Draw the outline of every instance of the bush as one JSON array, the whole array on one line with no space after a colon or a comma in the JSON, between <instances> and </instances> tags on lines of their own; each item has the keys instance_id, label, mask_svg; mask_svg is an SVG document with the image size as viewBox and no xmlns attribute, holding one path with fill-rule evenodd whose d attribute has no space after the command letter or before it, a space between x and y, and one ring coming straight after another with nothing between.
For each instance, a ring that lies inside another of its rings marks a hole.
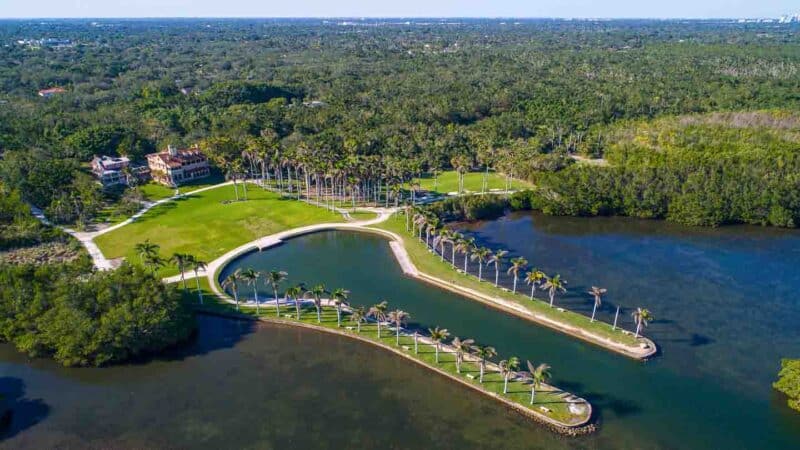
<instances>
[{"instance_id":1,"label":"bush","mask_svg":"<svg viewBox=\"0 0 800 450\"><path fill-rule=\"evenodd\" d=\"M779 379L772 385L775 389L787 395L788 399L788 405L794 409L800 411L800 359L782 359L782 368L779 374Z\"/></svg>"}]
</instances>

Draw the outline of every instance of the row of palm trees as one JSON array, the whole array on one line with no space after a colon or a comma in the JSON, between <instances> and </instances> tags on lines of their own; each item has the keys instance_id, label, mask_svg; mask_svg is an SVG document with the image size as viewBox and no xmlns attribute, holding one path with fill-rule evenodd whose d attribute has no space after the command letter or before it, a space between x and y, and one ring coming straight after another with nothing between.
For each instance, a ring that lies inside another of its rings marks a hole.
<instances>
[{"instance_id":1,"label":"row of palm trees","mask_svg":"<svg viewBox=\"0 0 800 450\"><path fill-rule=\"evenodd\" d=\"M239 199L237 180L257 179L263 188L273 188L282 195L299 199L304 197L332 209L339 202L348 201L355 207L356 203L389 207L392 203L397 206L406 200L416 203L416 194L419 184L414 182L415 178L419 178L425 165L423 161L389 156L350 154L342 157L327 151L310 146L298 145L293 148L283 147L270 136L250 140L244 150L236 151L228 148L234 144L227 140L209 139L202 143L201 147L233 182L237 200ZM459 159L457 168L461 177L470 164ZM405 185L411 185L411 193L404 190ZM439 170L432 170L437 177Z\"/></svg>"},{"instance_id":2,"label":"row of palm trees","mask_svg":"<svg viewBox=\"0 0 800 450\"><path fill-rule=\"evenodd\" d=\"M350 291L343 288L328 291L324 284L319 284L307 289L302 283L288 287L283 295L287 301L293 300L296 311L296 319L300 320L301 299L312 299L316 308L317 322L321 323L322 300L324 295L329 294L337 315L337 327L342 327L343 313L349 314L349 321L355 323L357 333L361 333L362 325L372 320L376 323L378 340L383 338L382 325L387 322L395 326L395 344L400 347L401 329L411 317L407 312L397 309L389 311L388 301L381 301L369 307L359 306L351 307L349 303ZM280 316L280 305L277 286L287 278L287 272L273 270L266 272L259 272L251 268L235 270L223 280L222 287L232 292L238 311L239 305L238 283L243 281L252 287L258 315L258 303L257 280L262 277L272 286L275 300L276 316ZM455 336L450 343L455 355L456 371L460 374L466 355L471 354L479 358L479 383L483 383L488 360L496 356L497 352L494 347L476 345L473 339L462 339ZM522 372L515 375L531 381L531 404L533 404L536 390L551 377L550 366L546 364L535 366L528 361L529 372ZM519 357L511 357L498 363L504 382L504 394L508 393L508 381L520 367ZM437 327L428 329L429 339L434 342L435 362L440 363L439 355L444 341L451 336L448 330ZM414 354L418 353L420 332L416 329L413 333L414 343Z\"/></svg>"},{"instance_id":3,"label":"row of palm trees","mask_svg":"<svg viewBox=\"0 0 800 450\"><path fill-rule=\"evenodd\" d=\"M416 237L435 253L439 253L441 261L445 262L446 245L450 244L450 262L453 268L469 275L468 261L478 262L478 280L483 282L483 267L494 266L494 287L500 287L500 277L501 267L509 255L508 251L500 249L495 251L477 244L475 239L444 227L441 220L429 210L408 204L405 209L407 231ZM538 269L527 270L529 262L523 256L512 258L506 273L512 277L512 293L516 294L521 274L524 274L524 282L530 286L530 299L534 301L534 296L537 289L547 292L549 299L549 306L553 308L557 294L566 292L567 281L558 274L550 276ZM648 309L638 307L632 314L636 327L635 338L642 330L654 318ZM602 298L608 291L604 288L593 286L588 292L593 301L592 312L590 322L594 322L597 310L602 304ZM463 269L456 267L456 253L463 254ZM619 306L615 316L613 329L616 330L619 313Z\"/></svg>"}]
</instances>

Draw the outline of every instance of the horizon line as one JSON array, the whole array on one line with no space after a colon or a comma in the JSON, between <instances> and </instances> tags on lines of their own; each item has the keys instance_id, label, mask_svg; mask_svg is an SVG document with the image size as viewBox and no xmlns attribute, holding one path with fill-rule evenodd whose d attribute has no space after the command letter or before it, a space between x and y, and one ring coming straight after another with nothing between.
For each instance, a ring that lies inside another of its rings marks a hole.
<instances>
[{"instance_id":1,"label":"horizon line","mask_svg":"<svg viewBox=\"0 0 800 450\"><path fill-rule=\"evenodd\" d=\"M774 16L747 16L733 17L713 16L705 17L653 16L649 17L643 16L574 16L570 17L564 16L432 16L399 16L362 15L354 16L246 16L217 16L213 15L203 16L71 16L48 17L44 16L18 16L0 17L0 20L125 20L204 19L295 20L324 20L328 19L335 20L364 20L387 19L397 20L406 19L428 19L441 20L464 19L507 20L562 20L566 21L575 20L694 20L698 21L705 20L762 20L767 19L775 20L782 17L800 15L800 11L793 13L785 13Z\"/></svg>"}]
</instances>

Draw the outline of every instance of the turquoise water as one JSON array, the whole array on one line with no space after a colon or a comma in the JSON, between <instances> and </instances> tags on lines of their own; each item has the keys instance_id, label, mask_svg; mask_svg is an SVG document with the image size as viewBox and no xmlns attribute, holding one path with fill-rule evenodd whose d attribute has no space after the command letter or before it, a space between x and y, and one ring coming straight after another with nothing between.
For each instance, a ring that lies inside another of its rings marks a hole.
<instances>
[{"instance_id":1,"label":"turquoise water","mask_svg":"<svg viewBox=\"0 0 800 450\"><path fill-rule=\"evenodd\" d=\"M441 325L457 335L495 346L502 357L513 355L554 366L554 383L588 398L597 407L601 431L597 435L577 441L584 446L606 448L795 448L800 444L800 417L785 407L783 399L770 388L782 356L800 356L800 311L794 294L800 291L800 236L797 232L740 227L712 230L684 229L663 223L616 219L549 218L536 215L519 215L461 228L493 248L507 248L515 255L524 255L547 273L561 273L569 282L570 292L557 301L560 305L590 314L591 303L585 291L593 284L608 288L610 293L599 315L609 321L617 304L621 305L626 326L632 327L629 311L636 306L648 307L658 318L646 331L661 347L661 355L648 363L635 362L402 276L384 238L347 232L325 232L295 239L269 251L247 255L229 266L287 270L294 282L320 283L350 289L355 304L370 304L383 299L413 315L412 324L423 327Z\"/></svg>"}]
</instances>

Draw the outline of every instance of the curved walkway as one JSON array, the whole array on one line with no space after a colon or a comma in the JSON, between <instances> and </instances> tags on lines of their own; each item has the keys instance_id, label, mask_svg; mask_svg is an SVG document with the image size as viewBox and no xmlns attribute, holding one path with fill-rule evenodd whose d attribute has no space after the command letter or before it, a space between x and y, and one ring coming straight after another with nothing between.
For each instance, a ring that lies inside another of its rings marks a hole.
<instances>
[{"instance_id":1,"label":"curved walkway","mask_svg":"<svg viewBox=\"0 0 800 450\"><path fill-rule=\"evenodd\" d=\"M658 349L653 341L643 336L639 336L639 341L647 346L632 346L601 336L579 327L567 324L527 309L520 304L448 282L418 270L412 261L404 245L403 238L394 232L369 227L389 219L396 209L373 208L372 211L380 213L377 218L365 221L348 223L323 223L287 230L255 240L230 251L208 264L207 271L198 275L207 277L209 285L214 294L225 301L232 302L219 286L217 275L224 266L237 257L255 250L263 250L277 245L290 238L320 231L335 230L348 230L380 234L390 239L389 244L398 263L406 275L473 299L493 307L540 324L582 340L635 359L644 360L654 355ZM178 281L180 276L164 279L168 282Z\"/></svg>"}]
</instances>

